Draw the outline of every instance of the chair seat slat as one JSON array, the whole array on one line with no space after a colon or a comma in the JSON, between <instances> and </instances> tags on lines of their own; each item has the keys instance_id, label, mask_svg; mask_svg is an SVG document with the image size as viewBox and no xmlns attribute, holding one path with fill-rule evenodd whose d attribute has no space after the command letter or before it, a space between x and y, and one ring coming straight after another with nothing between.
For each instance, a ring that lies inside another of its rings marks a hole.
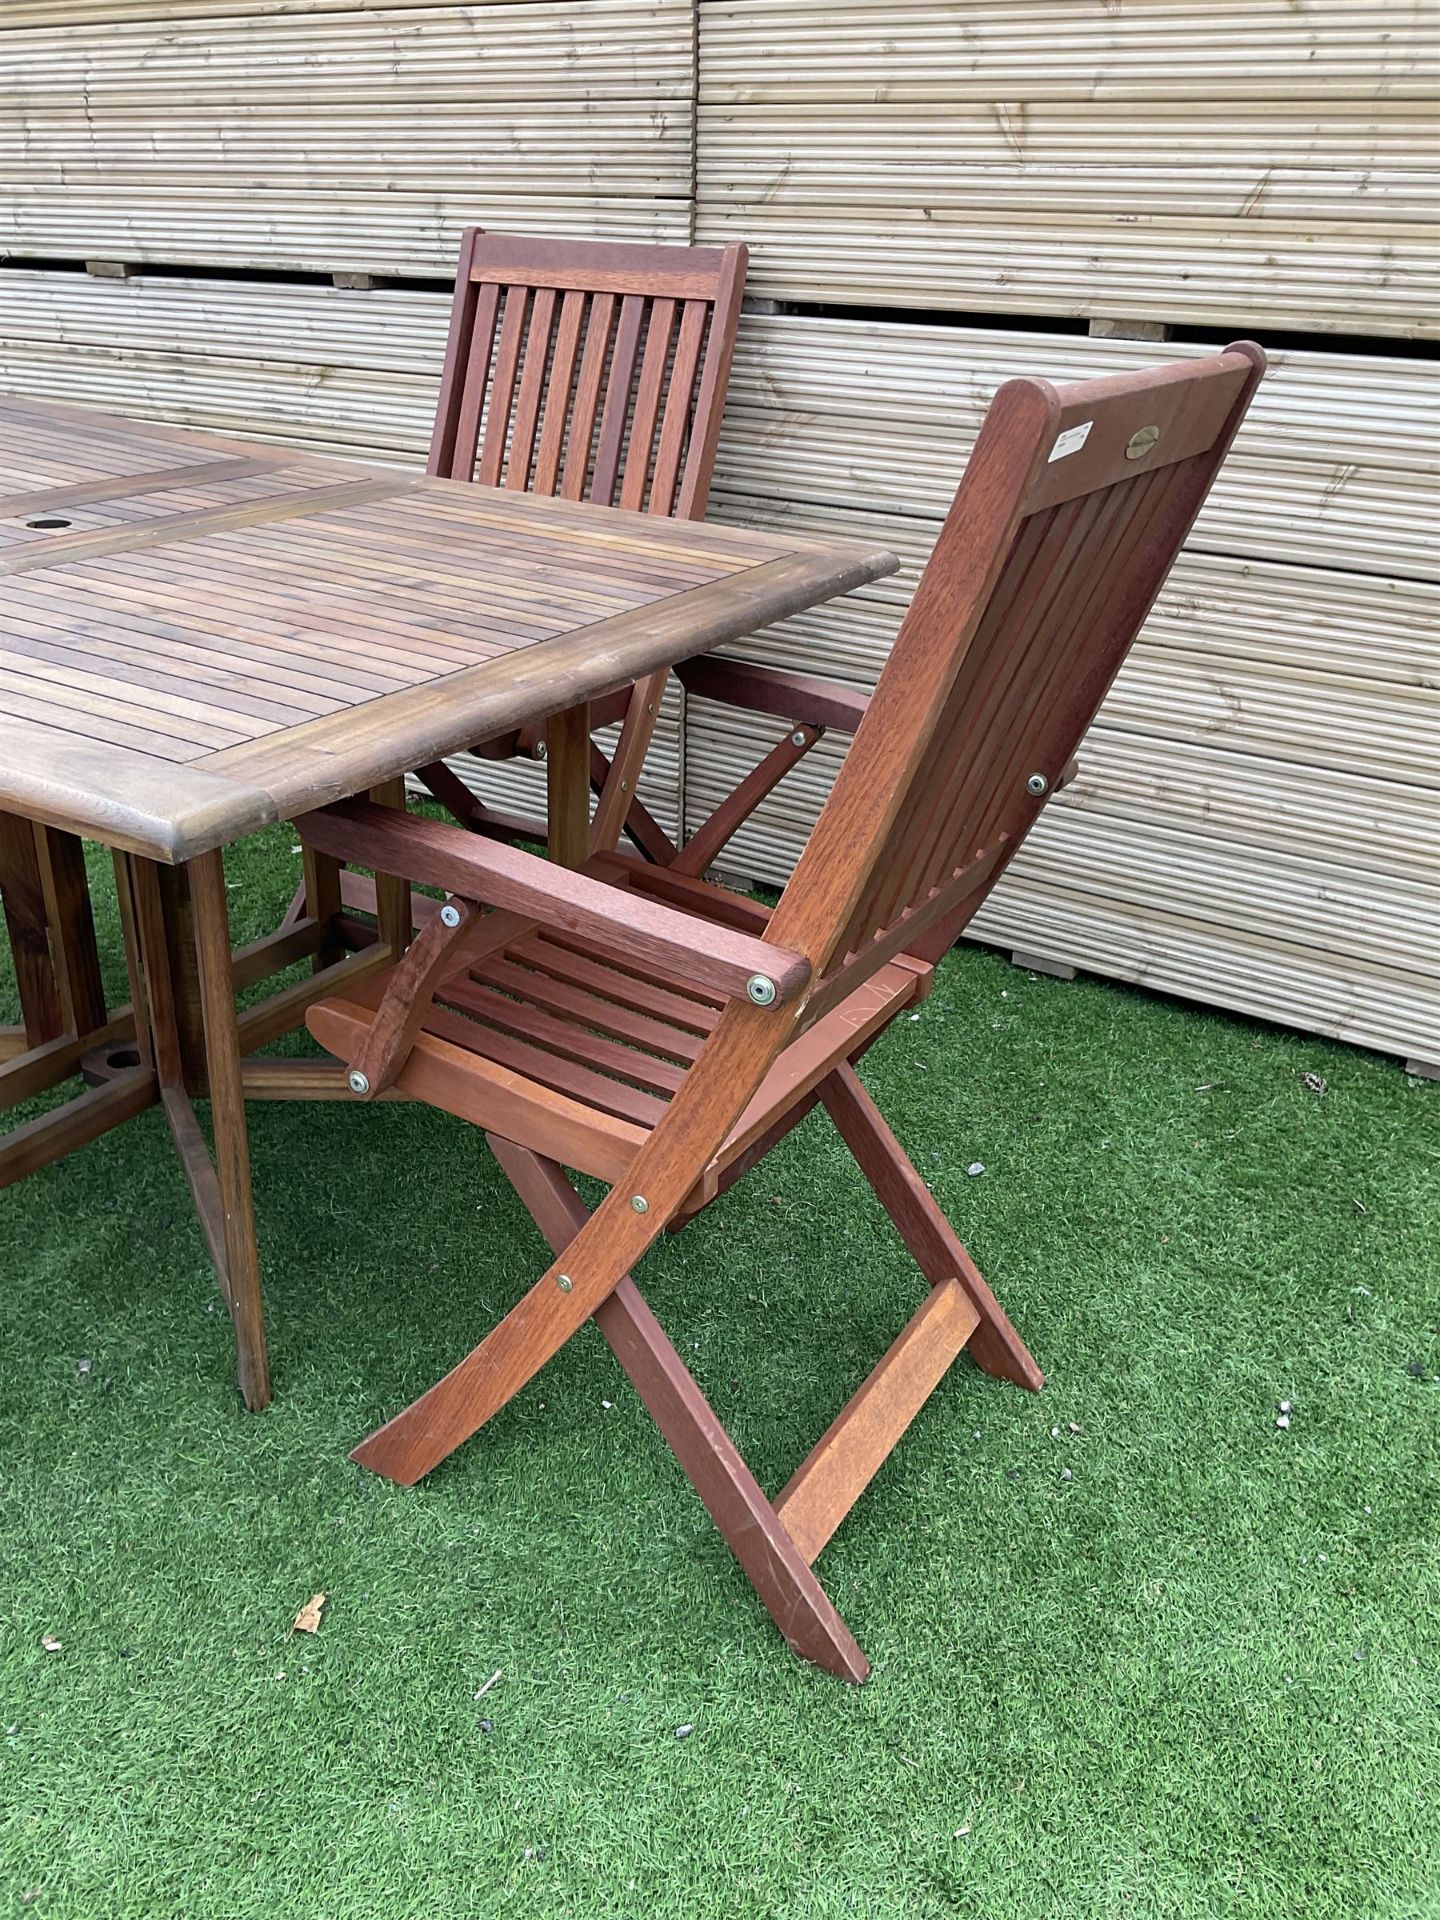
<instances>
[{"instance_id":1,"label":"chair seat slat","mask_svg":"<svg viewBox=\"0 0 1440 1920\"><path fill-rule=\"evenodd\" d=\"M567 1061L631 1083L661 1098L674 1093L683 1081L684 1071L674 1063L599 1034L581 1024L556 1016L529 998L523 986L517 984L513 993L498 992L491 984L466 978L450 979L437 990L437 1000Z\"/></svg>"}]
</instances>

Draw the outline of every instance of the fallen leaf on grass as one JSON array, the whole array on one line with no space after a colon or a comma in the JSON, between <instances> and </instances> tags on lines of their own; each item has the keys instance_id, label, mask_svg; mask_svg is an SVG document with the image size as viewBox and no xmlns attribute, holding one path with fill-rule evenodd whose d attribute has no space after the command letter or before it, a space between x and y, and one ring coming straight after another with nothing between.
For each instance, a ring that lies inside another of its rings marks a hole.
<instances>
[{"instance_id":1,"label":"fallen leaf on grass","mask_svg":"<svg viewBox=\"0 0 1440 1920\"><path fill-rule=\"evenodd\" d=\"M327 1599L326 1593L320 1590L298 1611L293 1624L293 1631L306 1633L312 1635L317 1633L320 1627L322 1611Z\"/></svg>"}]
</instances>

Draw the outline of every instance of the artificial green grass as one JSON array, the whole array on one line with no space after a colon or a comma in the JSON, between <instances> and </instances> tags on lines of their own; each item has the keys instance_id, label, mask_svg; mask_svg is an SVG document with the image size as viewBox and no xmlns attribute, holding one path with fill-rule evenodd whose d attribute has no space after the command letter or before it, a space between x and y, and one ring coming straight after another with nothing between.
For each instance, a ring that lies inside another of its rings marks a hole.
<instances>
[{"instance_id":1,"label":"artificial green grass","mask_svg":"<svg viewBox=\"0 0 1440 1920\"><path fill-rule=\"evenodd\" d=\"M538 1238L472 1129L417 1108L253 1107L252 1142L277 1402L256 1418L235 1397L227 1324L161 1119L152 1112L1 1198L0 1910L55 1916L719 1916L1168 1920L1172 1916L1417 1920L1440 1912L1436 1679L1440 1088L1406 1080L1396 1063L1095 984L1036 980L974 950L946 961L931 999L873 1050L866 1076L1050 1377L1038 1398L991 1381L962 1359L819 1562L827 1586L876 1665L862 1691L809 1670L786 1650L593 1329L578 1337L484 1433L412 1492L363 1474L345 1451L467 1349L544 1265ZM644 1264L645 1292L765 1485L776 1488L914 1308L922 1286L828 1125L815 1115L736 1192ZM273 923L293 880L283 832L231 860L237 938ZM290 1633L295 1610L318 1588L330 1596L318 1637Z\"/></svg>"}]
</instances>

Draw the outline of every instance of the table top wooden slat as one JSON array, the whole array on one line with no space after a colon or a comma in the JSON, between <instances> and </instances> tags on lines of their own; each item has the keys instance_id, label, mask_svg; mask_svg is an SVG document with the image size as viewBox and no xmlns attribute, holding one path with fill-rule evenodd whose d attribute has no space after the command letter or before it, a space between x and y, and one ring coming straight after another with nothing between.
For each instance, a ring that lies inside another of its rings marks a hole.
<instances>
[{"instance_id":1,"label":"table top wooden slat","mask_svg":"<svg viewBox=\"0 0 1440 1920\"><path fill-rule=\"evenodd\" d=\"M167 861L180 860L656 670L893 570L895 558L877 546L660 518L364 467L32 401L0 399L0 806Z\"/></svg>"}]
</instances>

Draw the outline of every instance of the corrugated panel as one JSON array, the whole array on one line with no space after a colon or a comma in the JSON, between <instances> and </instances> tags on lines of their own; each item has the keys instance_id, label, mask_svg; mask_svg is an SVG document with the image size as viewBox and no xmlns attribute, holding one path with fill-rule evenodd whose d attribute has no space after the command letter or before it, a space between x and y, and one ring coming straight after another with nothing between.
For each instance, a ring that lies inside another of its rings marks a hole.
<instances>
[{"instance_id":1,"label":"corrugated panel","mask_svg":"<svg viewBox=\"0 0 1440 1920\"><path fill-rule=\"evenodd\" d=\"M1440 621L1440 588L1433 583L1261 562L1191 551L1183 553L1145 628L1145 645L1174 648L1217 663L1235 660L1433 689L1440 681L1436 634ZM778 513L768 500L726 494L715 501L716 515L746 524L863 538L886 545L901 558L901 571L831 604L785 620L756 640L752 651L802 670L806 661L854 684L871 684L893 640L901 613L927 556L939 524L817 508Z\"/></svg>"},{"instance_id":2,"label":"corrugated panel","mask_svg":"<svg viewBox=\"0 0 1440 1920\"><path fill-rule=\"evenodd\" d=\"M1002 902L997 897L974 922L974 936L1043 957L1055 957L1104 976L1410 1058L1440 1061L1440 994L1433 979L1418 977L1403 969L1347 960L1343 954L1258 938L1233 919L1218 926L1176 911L1163 887L1144 905L1119 915L1101 899L1046 886L1013 884ZM1252 856L1245 854L1240 866L1251 867ZM1303 905L1297 907L1297 924L1303 924Z\"/></svg>"},{"instance_id":3,"label":"corrugated panel","mask_svg":"<svg viewBox=\"0 0 1440 1920\"><path fill-rule=\"evenodd\" d=\"M1105 717L1092 729L1080 756L1080 775L1050 809L1107 817L1122 831L1127 820L1147 830L1180 831L1260 851L1274 865L1291 858L1349 866L1355 885L1371 872L1440 886L1440 811L1433 789L1315 765L1312 759L1288 763L1180 737L1124 732ZM843 735L824 739L769 797L720 863L774 882L784 878L797 858L847 748ZM783 731L781 723L691 699L687 716L686 825L691 833Z\"/></svg>"},{"instance_id":4,"label":"corrugated panel","mask_svg":"<svg viewBox=\"0 0 1440 1920\"><path fill-rule=\"evenodd\" d=\"M1111 218L1123 204L1138 218L1273 223L1362 221L1372 215L1387 223L1434 220L1430 172L1421 165L1434 125L1409 102L1387 103L1389 110L1318 117L1307 102L1304 117L1226 116L1208 102L1187 103L1169 115L1151 106L975 104L830 109L796 106L702 111L698 122L700 200L798 214L847 206L899 218L936 220L939 207L992 218L1023 209L1034 222L1044 215Z\"/></svg>"},{"instance_id":5,"label":"corrugated panel","mask_svg":"<svg viewBox=\"0 0 1440 1920\"><path fill-rule=\"evenodd\" d=\"M901 8L886 0L700 0L703 98L711 102L806 101L1174 100L1278 101L1429 97L1437 36L1433 12L1422 0L1096 0L910 0Z\"/></svg>"},{"instance_id":6,"label":"corrugated panel","mask_svg":"<svg viewBox=\"0 0 1440 1920\"><path fill-rule=\"evenodd\" d=\"M417 120L413 110L312 103L299 119L288 107L255 108L213 103L156 114L151 107L121 109L102 117L34 106L0 119L0 169L10 184L38 192L129 185L148 193L162 180L202 191L324 192L344 196L374 192L479 198L534 194L578 200L626 195L685 197L688 185L691 116L684 100L643 104L563 101L496 104L478 111L468 103L447 103Z\"/></svg>"},{"instance_id":7,"label":"corrugated panel","mask_svg":"<svg viewBox=\"0 0 1440 1920\"><path fill-rule=\"evenodd\" d=\"M1433 141L1422 102L1432 87L1436 17L1411 0L1361 7L1342 0L1217 7L1186 0L1003 0L961 8L845 0L836 7L785 0L701 0L698 229L707 239L747 236L757 247L752 289L784 297L995 312L1054 313L1408 334L1433 333L1439 284L1434 224Z\"/></svg>"},{"instance_id":8,"label":"corrugated panel","mask_svg":"<svg viewBox=\"0 0 1440 1920\"><path fill-rule=\"evenodd\" d=\"M108 25L126 22L170 23L183 20L216 20L229 16L269 17L291 15L378 11L395 12L404 9L436 11L438 0L6 0L0 15L0 30L21 28ZM522 4L524 0L468 0L469 7ZM580 6L592 4L594 0L577 0Z\"/></svg>"},{"instance_id":9,"label":"corrugated panel","mask_svg":"<svg viewBox=\"0 0 1440 1920\"><path fill-rule=\"evenodd\" d=\"M745 238L757 251L751 291L790 299L996 312L1120 318L1437 338L1437 250L1414 226L1373 223L1341 227L1144 221L1118 205L1110 219L1070 219L1061 224L974 216L962 207L918 212L910 221L884 210L853 216L842 208L817 217L792 217L756 202L730 207L702 201L697 205L696 238L715 245Z\"/></svg>"},{"instance_id":10,"label":"corrugated panel","mask_svg":"<svg viewBox=\"0 0 1440 1920\"><path fill-rule=\"evenodd\" d=\"M1279 354L1223 485L1198 527L1082 754L1082 773L975 925L978 937L1418 1057L1436 1057L1440 1038L1440 694L1432 369L1375 355ZM877 674L996 383L1012 372L1075 378L1201 350L986 330L780 317L753 320L743 329L714 510L737 520L857 533L884 540L902 556L902 572L843 601L781 623L741 651L866 684ZM839 762L841 743L827 741L772 797L723 858L730 867L775 881L788 871ZM763 723L694 701L687 716L686 811L692 829L775 736Z\"/></svg>"},{"instance_id":11,"label":"corrugated panel","mask_svg":"<svg viewBox=\"0 0 1440 1920\"><path fill-rule=\"evenodd\" d=\"M1214 791L1227 772L1212 753L1192 754L1185 776L1190 801L1177 807L1172 748L1115 737L1097 726L1083 750L1081 782L1052 807L972 930L973 936L1199 1000L1414 1057L1440 1059L1440 883L1434 861L1437 813L1433 800L1378 781L1312 773L1234 757L1242 781L1217 808ZM795 859L844 749L828 739L796 771L728 847L721 863L731 871L775 877ZM777 736L775 726L692 700L686 729L686 812L692 829ZM1369 822L1403 842L1403 857L1382 869L1368 837ZM1129 812L1125 782L1109 779L1117 751L1132 756L1129 786L1142 811ZM1273 812L1275 794L1284 795L1296 832L1280 829ZM1253 805L1267 815L1261 832L1244 814Z\"/></svg>"},{"instance_id":12,"label":"corrugated panel","mask_svg":"<svg viewBox=\"0 0 1440 1920\"><path fill-rule=\"evenodd\" d=\"M916 514L938 521L947 506L992 393L1006 376L1030 374L1062 380L1090 377L1214 349L906 323L754 315L742 325L716 476L716 491ZM1432 369L1420 362L1347 354L1279 353L1239 439L1230 465L1197 528L1193 544L1210 550L1437 578L1436 393Z\"/></svg>"},{"instance_id":13,"label":"corrugated panel","mask_svg":"<svg viewBox=\"0 0 1440 1920\"><path fill-rule=\"evenodd\" d=\"M217 426L411 453L427 445L448 304L442 295L259 285L230 286L219 303L213 282L151 277L119 282L14 271L0 279L0 327L14 384ZM1011 331L750 315L741 324L715 493L763 519L810 506L875 509L922 521L933 538L995 386L1017 372L1069 380L1145 364L1157 357L1152 345ZM1419 362L1360 355L1278 353L1225 480L1197 530L1196 546L1241 555L1434 577L1436 444L1434 370ZM1176 358L1207 349L1177 343L1159 351Z\"/></svg>"},{"instance_id":14,"label":"corrugated panel","mask_svg":"<svg viewBox=\"0 0 1440 1920\"><path fill-rule=\"evenodd\" d=\"M0 211L0 248L12 254L397 274L451 271L461 229L475 223L546 233L689 240L693 137L693 17L690 0L588 0L580 7L547 3L339 11L256 10L0 32L0 85L9 109L0 124L0 167L9 188Z\"/></svg>"},{"instance_id":15,"label":"corrugated panel","mask_svg":"<svg viewBox=\"0 0 1440 1920\"><path fill-rule=\"evenodd\" d=\"M510 102L543 100L686 99L693 83L690 0L587 0L580 6L537 0L535 4L348 9L342 14L231 8L227 16L9 32L0 39L0 67L10 107L73 112L78 101L102 119L115 109L233 105L238 109L281 103L304 113L318 106ZM423 119L416 115L416 137L424 135Z\"/></svg>"},{"instance_id":16,"label":"corrugated panel","mask_svg":"<svg viewBox=\"0 0 1440 1920\"><path fill-rule=\"evenodd\" d=\"M407 375L425 389L415 406L432 414L450 309L449 294L385 288L353 290L324 285L236 281L218 291L214 280L144 274L126 280L98 279L81 273L10 269L0 276L0 326L11 358L23 355L29 342L112 354L171 355L178 365L211 360L240 364L252 360L304 370L317 397L329 375L341 380L373 370ZM261 383L254 388L252 413L258 417L268 407L268 389Z\"/></svg>"},{"instance_id":17,"label":"corrugated panel","mask_svg":"<svg viewBox=\"0 0 1440 1920\"><path fill-rule=\"evenodd\" d=\"M486 194L481 205L473 193L459 196L354 194L333 198L237 187L226 192L96 187L65 191L16 189L0 200L0 252L22 257L98 258L128 261L398 274L453 274L461 230L477 221L494 229L543 234L675 243L688 240L688 203L679 199L605 199Z\"/></svg>"}]
</instances>

